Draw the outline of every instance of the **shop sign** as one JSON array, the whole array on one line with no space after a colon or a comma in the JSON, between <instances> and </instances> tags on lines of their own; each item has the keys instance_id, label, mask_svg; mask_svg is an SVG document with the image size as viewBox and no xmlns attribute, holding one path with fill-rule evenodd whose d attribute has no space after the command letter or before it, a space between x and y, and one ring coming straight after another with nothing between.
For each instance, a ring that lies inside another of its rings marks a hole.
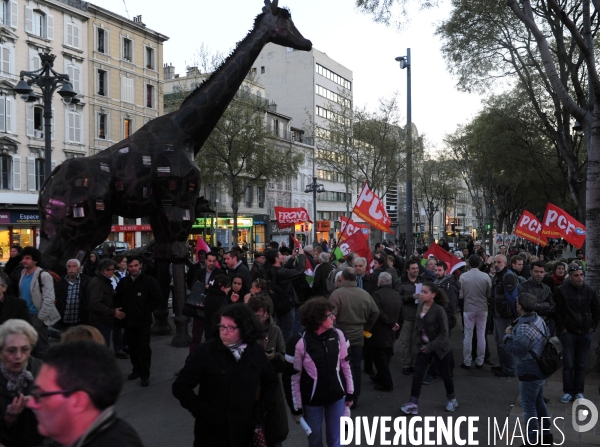
<instances>
[{"instance_id":1,"label":"shop sign","mask_svg":"<svg viewBox=\"0 0 600 447\"><path fill-rule=\"evenodd\" d=\"M144 225L115 225L111 226L111 232L134 232L139 231L148 232L152 231L151 225L146 224Z\"/></svg>"},{"instance_id":2,"label":"shop sign","mask_svg":"<svg viewBox=\"0 0 600 447\"><path fill-rule=\"evenodd\" d=\"M6 218L7 212L0 212L0 223L23 224L40 224L40 219L39 212L32 210L30 211L10 211L10 221L6 223Z\"/></svg>"},{"instance_id":3,"label":"shop sign","mask_svg":"<svg viewBox=\"0 0 600 447\"><path fill-rule=\"evenodd\" d=\"M329 220L320 220L322 221L317 221L317 231L320 232L329 232L329 231L331 228L331 221Z\"/></svg>"},{"instance_id":4,"label":"shop sign","mask_svg":"<svg viewBox=\"0 0 600 447\"><path fill-rule=\"evenodd\" d=\"M193 228L213 228L213 218L197 218L194 223ZM238 228L249 228L253 226L253 219L250 217L238 217ZM222 227L233 228L233 219L228 217L229 218L218 218L217 223L217 227L224 228Z\"/></svg>"},{"instance_id":5,"label":"shop sign","mask_svg":"<svg viewBox=\"0 0 600 447\"><path fill-rule=\"evenodd\" d=\"M271 233L274 234L289 234L293 233L293 227L289 227L280 229L277 222L271 222Z\"/></svg>"},{"instance_id":6,"label":"shop sign","mask_svg":"<svg viewBox=\"0 0 600 447\"><path fill-rule=\"evenodd\" d=\"M269 216L267 215L254 215L253 217L254 225L268 225L269 223Z\"/></svg>"},{"instance_id":7,"label":"shop sign","mask_svg":"<svg viewBox=\"0 0 600 447\"><path fill-rule=\"evenodd\" d=\"M0 212L0 224L10 224L11 222L11 217L9 212Z\"/></svg>"}]
</instances>

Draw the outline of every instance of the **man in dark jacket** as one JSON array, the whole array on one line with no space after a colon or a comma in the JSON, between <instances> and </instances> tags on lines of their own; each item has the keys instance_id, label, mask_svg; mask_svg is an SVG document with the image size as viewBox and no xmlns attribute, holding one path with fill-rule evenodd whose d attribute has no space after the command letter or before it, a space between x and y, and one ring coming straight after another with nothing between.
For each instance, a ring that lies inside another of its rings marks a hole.
<instances>
[{"instance_id":1,"label":"man in dark jacket","mask_svg":"<svg viewBox=\"0 0 600 447\"><path fill-rule=\"evenodd\" d=\"M393 382L389 367L390 360L393 355L393 347L403 323L403 310L402 301L398 292L392 288L393 277L388 273L384 272L379 275L378 282L378 288L373 292L372 296L379 310L379 317L375 324L371 330L372 336L369 341L372 350L373 360L377 371L372 380L376 382L375 389L381 391L393 391Z\"/></svg>"},{"instance_id":2,"label":"man in dark jacket","mask_svg":"<svg viewBox=\"0 0 600 447\"><path fill-rule=\"evenodd\" d=\"M97 328L104 336L107 347L110 347L111 336L115 323L115 319L121 320L126 316L122 309L115 306L114 295L114 291L111 280L117 264L112 259L103 259L98 262L96 275L89 283L87 288L89 315L89 324Z\"/></svg>"},{"instance_id":3,"label":"man in dark jacket","mask_svg":"<svg viewBox=\"0 0 600 447\"><path fill-rule=\"evenodd\" d=\"M254 261L251 268L250 273L251 273L252 281L259 279L267 280L268 279L266 270L265 269L266 256L264 252L254 252Z\"/></svg>"},{"instance_id":4,"label":"man in dark jacket","mask_svg":"<svg viewBox=\"0 0 600 447\"><path fill-rule=\"evenodd\" d=\"M575 399L584 398L583 393L585 384L586 368L589 358L592 342L592 334L597 328L600 318L600 299L594 289L585 283L585 273L582 266L572 264L569 268L569 279L554 292L554 300L556 304L556 317L557 331L563 345L563 390L565 394L561 399L561 403L568 403Z\"/></svg>"},{"instance_id":5,"label":"man in dark jacket","mask_svg":"<svg viewBox=\"0 0 600 447\"><path fill-rule=\"evenodd\" d=\"M28 399L27 405L37 416L39 433L52 439L60 445L86 447L142 447L143 445L137 433L128 423L116 416L114 408L122 387L121 371L110 351L106 348L92 341L80 341L54 345L47 351L44 363L36 380L35 384L39 393L54 391L56 395ZM76 389L70 388L67 383Z\"/></svg>"},{"instance_id":6,"label":"man in dark jacket","mask_svg":"<svg viewBox=\"0 0 600 447\"><path fill-rule=\"evenodd\" d=\"M554 319L555 308L556 306L553 298L551 289L543 281L545 274L544 264L538 261L531 264L531 277L526 281L520 284L518 288L519 296L523 293L529 293L537 297L538 303L535 309L536 314L540 316L545 322L552 335L556 333L556 325Z\"/></svg>"},{"instance_id":7,"label":"man in dark jacket","mask_svg":"<svg viewBox=\"0 0 600 447\"><path fill-rule=\"evenodd\" d=\"M322 251L317 258L317 264L312 285L312 292L313 296L319 296L328 297L329 293L327 283L327 279L329 275L334 268L332 264L329 261L329 254Z\"/></svg>"},{"instance_id":8,"label":"man in dark jacket","mask_svg":"<svg viewBox=\"0 0 600 447\"><path fill-rule=\"evenodd\" d=\"M492 294L494 298L494 315L495 337L500 365L496 367L491 368L495 375L501 377L515 377L515 363L513 355L507 351L504 345L504 336L506 332L506 328L510 326L512 321L518 317L516 310L512 310L511 306L507 306L508 299L505 296L503 282L504 276L508 270L507 257L500 254L495 256L494 261L496 272L492 286Z\"/></svg>"},{"instance_id":9,"label":"man in dark jacket","mask_svg":"<svg viewBox=\"0 0 600 447\"><path fill-rule=\"evenodd\" d=\"M353 262L357 277L357 286L371 294L374 292L377 287L377 280L370 275L366 273L367 267L367 262L366 258L362 257L355 257Z\"/></svg>"},{"instance_id":10,"label":"man in dark jacket","mask_svg":"<svg viewBox=\"0 0 600 447\"><path fill-rule=\"evenodd\" d=\"M151 359L150 336L151 338L152 312L161 304L161 294L160 287L155 278L145 274L141 271L142 265L140 258L135 257L128 259L128 267L129 275L120 281L116 290L116 302L122 307L125 314L124 324L130 352L129 352L133 370L127 379L132 380L141 377L141 387L148 387L149 381Z\"/></svg>"},{"instance_id":11,"label":"man in dark jacket","mask_svg":"<svg viewBox=\"0 0 600 447\"><path fill-rule=\"evenodd\" d=\"M8 294L7 289L8 289L9 279L5 273L0 271L0 324L1 324L10 319L20 319L31 323L29 310L25 301L19 298L14 297Z\"/></svg>"},{"instance_id":12,"label":"man in dark jacket","mask_svg":"<svg viewBox=\"0 0 600 447\"><path fill-rule=\"evenodd\" d=\"M399 341L401 349L402 373L409 376L413 371L417 352L417 343L418 339L415 327L416 313L417 306L421 295L416 293L416 287L423 282L419 274L419 262L411 258L406 264L406 272L396 283L395 290L399 292L403 305L404 324L400 332L400 336Z\"/></svg>"},{"instance_id":13,"label":"man in dark jacket","mask_svg":"<svg viewBox=\"0 0 600 447\"><path fill-rule=\"evenodd\" d=\"M244 288L246 290L250 290L252 283L252 277L249 270L247 266L243 264L238 252L234 250L226 253L224 257L224 262L227 268L227 273L230 279L234 277L232 276L239 275L242 277Z\"/></svg>"},{"instance_id":14,"label":"man in dark jacket","mask_svg":"<svg viewBox=\"0 0 600 447\"><path fill-rule=\"evenodd\" d=\"M79 272L81 267L80 262L76 259L70 259L67 263L67 275L58 282L55 287L56 307L60 314L62 319L62 327L65 329L71 326L81 324L87 324L89 321L87 287L92 278Z\"/></svg>"}]
</instances>

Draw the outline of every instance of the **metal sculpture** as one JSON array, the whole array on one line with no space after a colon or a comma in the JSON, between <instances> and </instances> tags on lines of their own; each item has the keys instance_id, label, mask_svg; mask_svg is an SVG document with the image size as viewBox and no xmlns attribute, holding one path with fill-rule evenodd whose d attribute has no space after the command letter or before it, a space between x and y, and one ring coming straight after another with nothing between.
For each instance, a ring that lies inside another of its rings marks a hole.
<instances>
[{"instance_id":1,"label":"metal sculpture","mask_svg":"<svg viewBox=\"0 0 600 447\"><path fill-rule=\"evenodd\" d=\"M194 159L234 96L264 46L269 42L299 50L310 51L312 43L303 37L292 22L290 11L277 7L278 1L265 0L262 14L256 17L253 28L217 70L185 99L178 110L150 121L128 138L93 156L67 160L56 168L45 182L40 193L41 240L40 247L46 268L64 267L69 258L83 259L88 251L105 240L110 231L113 213L128 218L149 217L156 242L154 250L157 266L157 275L165 296L164 311L168 297L169 264L173 263L173 303L177 332L172 342L175 346L188 346L187 319L181 315L185 295L184 262L188 255L187 239L197 213L196 206L202 207L204 202L198 201L200 171ZM166 324L167 311L160 319Z\"/></svg>"}]
</instances>

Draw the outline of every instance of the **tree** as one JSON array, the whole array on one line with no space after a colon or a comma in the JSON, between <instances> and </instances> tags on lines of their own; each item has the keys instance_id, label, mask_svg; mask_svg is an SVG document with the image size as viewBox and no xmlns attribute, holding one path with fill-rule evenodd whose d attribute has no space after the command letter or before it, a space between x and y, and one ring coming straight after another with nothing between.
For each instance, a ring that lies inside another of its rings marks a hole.
<instances>
[{"instance_id":1,"label":"tree","mask_svg":"<svg viewBox=\"0 0 600 447\"><path fill-rule=\"evenodd\" d=\"M197 156L196 160L201 169L204 183L224 185L232 198L231 205L234 223L233 237L236 242L238 230L237 223L239 204L247 188L265 184L267 179L277 181L288 177L290 173L297 172L304 159L302 154L293 150L291 143L284 146L276 145L268 138L272 135L265 122L268 104L265 99L254 94L247 89L242 88L234 98Z\"/></svg>"}]
</instances>

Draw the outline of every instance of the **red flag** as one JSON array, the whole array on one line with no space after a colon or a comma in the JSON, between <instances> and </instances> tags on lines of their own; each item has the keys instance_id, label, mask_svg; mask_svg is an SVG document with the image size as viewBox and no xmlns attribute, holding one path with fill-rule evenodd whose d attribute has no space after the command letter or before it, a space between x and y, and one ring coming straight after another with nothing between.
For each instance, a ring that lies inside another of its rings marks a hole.
<instances>
[{"instance_id":1,"label":"red flag","mask_svg":"<svg viewBox=\"0 0 600 447\"><path fill-rule=\"evenodd\" d=\"M429 248L423 255L424 259L426 259L433 256L439 260L447 263L450 267L450 272L448 273L453 273L457 269L462 267L466 265L465 261L458 258L449 252L445 250L439 245L434 243Z\"/></svg>"},{"instance_id":2,"label":"red flag","mask_svg":"<svg viewBox=\"0 0 600 447\"><path fill-rule=\"evenodd\" d=\"M211 251L210 247L207 244L202 238L203 237L198 237L196 245L196 259L198 259L198 252L203 249L206 253L210 253Z\"/></svg>"},{"instance_id":3,"label":"red flag","mask_svg":"<svg viewBox=\"0 0 600 447\"><path fill-rule=\"evenodd\" d=\"M309 277L313 277L314 275L314 269L311 262L309 260L307 255L305 258L305 274ZM301 246L300 242L292 235L290 233L289 237L290 241L290 248L293 244L294 248L300 248ZM312 284L312 279L308 282Z\"/></svg>"},{"instance_id":4,"label":"red flag","mask_svg":"<svg viewBox=\"0 0 600 447\"><path fill-rule=\"evenodd\" d=\"M524 211L517 224L514 234L544 247L547 245L547 240L542 234L542 226L538 219L531 213L525 210Z\"/></svg>"},{"instance_id":5,"label":"red flag","mask_svg":"<svg viewBox=\"0 0 600 447\"><path fill-rule=\"evenodd\" d=\"M308 213L306 209L302 207L298 208L290 208L278 207L274 207L276 219L278 224L278 228L284 228L293 226L297 223L312 222L309 217Z\"/></svg>"},{"instance_id":6,"label":"red flag","mask_svg":"<svg viewBox=\"0 0 600 447\"><path fill-rule=\"evenodd\" d=\"M586 227L575 219L564 210L548 202L543 220L542 236L550 238L563 238L569 243L578 248L581 248L586 238Z\"/></svg>"},{"instance_id":7,"label":"red flag","mask_svg":"<svg viewBox=\"0 0 600 447\"><path fill-rule=\"evenodd\" d=\"M368 235L370 230L370 226L355 222L352 220L343 216L340 216L341 233L340 240L342 241L346 239L347 237L352 235L357 232L360 232L365 235Z\"/></svg>"},{"instance_id":8,"label":"red flag","mask_svg":"<svg viewBox=\"0 0 600 447\"><path fill-rule=\"evenodd\" d=\"M380 198L369 189L367 181L366 181L352 212L361 218L370 225L379 230L393 234L393 231L390 229L391 221Z\"/></svg>"}]
</instances>

